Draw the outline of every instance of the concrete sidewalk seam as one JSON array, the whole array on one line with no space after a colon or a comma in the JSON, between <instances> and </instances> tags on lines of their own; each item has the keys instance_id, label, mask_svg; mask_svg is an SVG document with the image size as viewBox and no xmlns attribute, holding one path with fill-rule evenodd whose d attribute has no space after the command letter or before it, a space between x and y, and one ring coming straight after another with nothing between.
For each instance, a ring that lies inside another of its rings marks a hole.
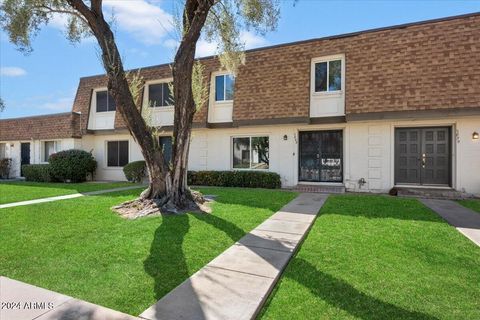
<instances>
[{"instance_id":1,"label":"concrete sidewalk seam","mask_svg":"<svg viewBox=\"0 0 480 320\"><path fill-rule=\"evenodd\" d=\"M295 235L302 235L302 233L294 233L290 232L278 231L272 231L274 232L286 234ZM273 230L263 229L258 228L260 229L256 229L254 230L269 232L267 231L271 231ZM277 221L279 221L278 219Z\"/></svg>"},{"instance_id":2,"label":"concrete sidewalk seam","mask_svg":"<svg viewBox=\"0 0 480 320\"><path fill-rule=\"evenodd\" d=\"M212 268L224 270L232 272L239 273L252 276L257 277L268 279L273 279L272 277L264 276L242 271L226 268L213 265L209 265L208 268Z\"/></svg>"}]
</instances>

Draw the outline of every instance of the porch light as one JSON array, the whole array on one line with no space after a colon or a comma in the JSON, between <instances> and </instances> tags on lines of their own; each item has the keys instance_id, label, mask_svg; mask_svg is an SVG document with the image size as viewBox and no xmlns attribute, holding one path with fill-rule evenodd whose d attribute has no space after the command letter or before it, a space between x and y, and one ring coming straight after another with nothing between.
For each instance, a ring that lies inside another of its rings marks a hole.
<instances>
[{"instance_id":1,"label":"porch light","mask_svg":"<svg viewBox=\"0 0 480 320\"><path fill-rule=\"evenodd\" d=\"M479 138L479 133L477 132L473 132L472 136L472 140L478 140Z\"/></svg>"},{"instance_id":2,"label":"porch light","mask_svg":"<svg viewBox=\"0 0 480 320\"><path fill-rule=\"evenodd\" d=\"M283 140L286 141L288 140L288 136L286 134L283 136ZM478 138L478 133L477 135L477 140Z\"/></svg>"}]
</instances>

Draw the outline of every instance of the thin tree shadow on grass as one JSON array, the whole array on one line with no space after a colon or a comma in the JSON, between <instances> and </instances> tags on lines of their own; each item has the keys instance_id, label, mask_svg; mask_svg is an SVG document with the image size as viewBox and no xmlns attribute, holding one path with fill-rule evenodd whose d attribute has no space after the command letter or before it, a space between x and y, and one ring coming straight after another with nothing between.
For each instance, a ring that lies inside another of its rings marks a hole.
<instances>
[{"instance_id":1,"label":"thin tree shadow on grass","mask_svg":"<svg viewBox=\"0 0 480 320\"><path fill-rule=\"evenodd\" d=\"M156 301L172 290L180 283L189 277L189 271L185 259L183 248L183 244L184 238L190 228L189 223L189 215L185 215L167 216L163 217L161 225L156 229L150 249L150 253L144 262L144 269L154 280L154 294Z\"/></svg>"},{"instance_id":2,"label":"thin tree shadow on grass","mask_svg":"<svg viewBox=\"0 0 480 320\"><path fill-rule=\"evenodd\" d=\"M145 270L155 281L154 291L156 299L160 299L184 280L188 278L189 274L182 247L184 237L189 229L189 219L192 217L208 224L223 232L234 242L238 241L247 233L235 224L213 214L207 215L193 214L173 217L166 216L162 224L156 231L151 247L149 256L144 263ZM319 299L352 315L364 319L419 319L432 320L437 318L424 313L409 310L371 296L360 291L347 282L332 276L318 269L311 263L301 258L295 257L289 264L289 268L294 268L295 272L287 272L282 276L292 279L310 291ZM199 301L195 301L199 306L198 310L202 310ZM250 248L254 253L256 248ZM225 199L224 203L229 203ZM244 203L237 204L248 205Z\"/></svg>"}]
</instances>

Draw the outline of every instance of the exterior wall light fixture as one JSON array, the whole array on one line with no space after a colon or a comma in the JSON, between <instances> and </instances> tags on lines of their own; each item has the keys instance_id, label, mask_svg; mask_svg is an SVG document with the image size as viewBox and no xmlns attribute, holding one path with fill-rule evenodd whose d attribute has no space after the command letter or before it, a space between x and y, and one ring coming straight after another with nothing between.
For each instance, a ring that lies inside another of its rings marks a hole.
<instances>
[{"instance_id":1,"label":"exterior wall light fixture","mask_svg":"<svg viewBox=\"0 0 480 320\"><path fill-rule=\"evenodd\" d=\"M478 140L479 138L479 133L477 132L473 132L472 136L472 140Z\"/></svg>"},{"instance_id":2,"label":"exterior wall light fixture","mask_svg":"<svg viewBox=\"0 0 480 320\"><path fill-rule=\"evenodd\" d=\"M286 134L283 136L283 140L286 141L288 140L288 136ZM477 133L477 135L478 135L478 134ZM478 138L478 137L477 136L477 138Z\"/></svg>"}]
</instances>

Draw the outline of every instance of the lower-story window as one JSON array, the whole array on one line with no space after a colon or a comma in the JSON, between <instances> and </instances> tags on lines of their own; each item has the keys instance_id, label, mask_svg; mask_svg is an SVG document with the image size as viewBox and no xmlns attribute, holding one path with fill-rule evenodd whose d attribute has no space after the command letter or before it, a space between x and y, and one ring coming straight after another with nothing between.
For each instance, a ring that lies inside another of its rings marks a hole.
<instances>
[{"instance_id":1,"label":"lower-story window","mask_svg":"<svg viewBox=\"0 0 480 320\"><path fill-rule=\"evenodd\" d=\"M269 137L265 136L260 136L258 137L233 137L233 149L232 151L233 155L233 169L269 169Z\"/></svg>"},{"instance_id":2,"label":"lower-story window","mask_svg":"<svg viewBox=\"0 0 480 320\"><path fill-rule=\"evenodd\" d=\"M107 167L122 167L129 163L129 152L128 141L107 141Z\"/></svg>"},{"instance_id":3,"label":"lower-story window","mask_svg":"<svg viewBox=\"0 0 480 320\"><path fill-rule=\"evenodd\" d=\"M44 162L48 162L50 156L55 153L59 151L60 151L60 142L58 141L44 141L43 144L43 160Z\"/></svg>"}]
</instances>

